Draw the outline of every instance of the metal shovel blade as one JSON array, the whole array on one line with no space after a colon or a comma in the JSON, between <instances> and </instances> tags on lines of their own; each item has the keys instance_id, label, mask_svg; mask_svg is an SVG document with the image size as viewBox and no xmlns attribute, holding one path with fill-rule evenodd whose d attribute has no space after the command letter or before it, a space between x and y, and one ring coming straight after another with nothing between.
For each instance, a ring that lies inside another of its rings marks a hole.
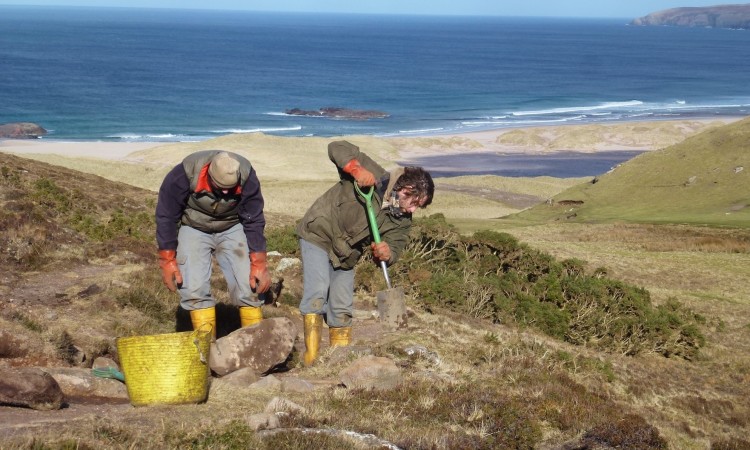
<instances>
[{"instance_id":1,"label":"metal shovel blade","mask_svg":"<svg viewBox=\"0 0 750 450\"><path fill-rule=\"evenodd\" d=\"M407 315L403 290L400 286L383 291L377 291L377 305L380 322L388 328L393 330L407 327Z\"/></svg>"}]
</instances>

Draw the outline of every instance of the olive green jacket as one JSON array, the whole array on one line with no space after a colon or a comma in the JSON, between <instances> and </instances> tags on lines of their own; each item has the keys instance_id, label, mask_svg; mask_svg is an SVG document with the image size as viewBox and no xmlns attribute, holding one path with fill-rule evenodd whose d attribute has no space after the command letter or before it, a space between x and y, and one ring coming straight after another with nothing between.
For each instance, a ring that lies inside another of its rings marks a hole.
<instances>
[{"instance_id":1,"label":"olive green jacket","mask_svg":"<svg viewBox=\"0 0 750 450\"><path fill-rule=\"evenodd\" d=\"M372 241L372 237L367 218L365 201L356 193L353 178L342 169L351 159L357 159L363 167L372 172L378 182L372 199L372 203L382 240L390 246L392 256L387 264L394 264L407 244L412 221L409 215L399 218L392 217L387 206L383 208L383 199L386 193L390 193L397 178L403 173L403 168L389 173L354 146L329 146L329 157L338 169L341 180L315 201L296 228L299 237L323 249L328 253L332 266L337 269L352 269Z\"/></svg>"}]
</instances>

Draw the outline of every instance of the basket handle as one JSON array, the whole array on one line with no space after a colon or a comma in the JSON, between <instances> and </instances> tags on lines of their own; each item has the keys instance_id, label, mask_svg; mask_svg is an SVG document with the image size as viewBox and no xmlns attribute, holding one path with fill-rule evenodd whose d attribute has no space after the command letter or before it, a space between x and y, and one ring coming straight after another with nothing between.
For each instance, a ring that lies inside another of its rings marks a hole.
<instances>
[{"instance_id":1,"label":"basket handle","mask_svg":"<svg viewBox=\"0 0 750 450\"><path fill-rule=\"evenodd\" d=\"M197 349L199 355L199 359L201 363L206 364L207 360L203 352L200 347L200 341L198 338L194 338L193 342Z\"/></svg>"},{"instance_id":2,"label":"basket handle","mask_svg":"<svg viewBox=\"0 0 750 450\"><path fill-rule=\"evenodd\" d=\"M207 359L202 350L200 346L200 340L194 336L193 343L195 345L199 355L200 362L207 365ZM208 325L208 329L207 333L211 334L213 330L213 325L209 323L202 323L198 328L194 330L192 334L195 336L198 332L207 332L202 329Z\"/></svg>"}]
</instances>

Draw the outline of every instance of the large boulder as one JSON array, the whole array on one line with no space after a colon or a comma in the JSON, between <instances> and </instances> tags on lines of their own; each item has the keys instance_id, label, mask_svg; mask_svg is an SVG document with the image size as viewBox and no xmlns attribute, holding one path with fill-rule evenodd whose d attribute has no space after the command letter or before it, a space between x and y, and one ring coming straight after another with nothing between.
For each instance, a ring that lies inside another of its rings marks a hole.
<instances>
[{"instance_id":1,"label":"large boulder","mask_svg":"<svg viewBox=\"0 0 750 450\"><path fill-rule=\"evenodd\" d=\"M24 122L18 123L9 123L0 125L0 138L21 139L33 139L38 138L47 134L46 130L37 124Z\"/></svg>"},{"instance_id":2,"label":"large boulder","mask_svg":"<svg viewBox=\"0 0 750 450\"><path fill-rule=\"evenodd\" d=\"M295 325L290 319L282 317L264 319L255 325L238 329L226 336L218 339L211 346L209 357L209 365L212 371L220 377L243 368L251 368L256 374L263 374L286 361L293 349L297 331Z\"/></svg>"},{"instance_id":3,"label":"large boulder","mask_svg":"<svg viewBox=\"0 0 750 450\"><path fill-rule=\"evenodd\" d=\"M128 395L126 385L112 378L104 378L98 377L93 374L91 369L81 368L45 368L40 369L52 376L60 387L67 399L85 402L89 402L106 400L115 402L128 400Z\"/></svg>"},{"instance_id":4,"label":"large boulder","mask_svg":"<svg viewBox=\"0 0 750 450\"><path fill-rule=\"evenodd\" d=\"M56 410L61 408L64 402L64 395L60 387L54 378L40 369L30 368L0 368L0 404L26 407L38 410Z\"/></svg>"}]
</instances>

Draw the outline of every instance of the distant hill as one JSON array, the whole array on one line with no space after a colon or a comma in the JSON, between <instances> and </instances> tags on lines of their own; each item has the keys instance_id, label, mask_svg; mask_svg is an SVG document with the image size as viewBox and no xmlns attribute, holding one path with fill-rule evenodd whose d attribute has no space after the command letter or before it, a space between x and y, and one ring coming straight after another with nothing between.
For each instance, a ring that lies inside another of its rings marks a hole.
<instances>
[{"instance_id":1,"label":"distant hill","mask_svg":"<svg viewBox=\"0 0 750 450\"><path fill-rule=\"evenodd\" d=\"M741 29L750 29L750 4L739 4L735 5L722 5L706 7L688 7L674 8L656 12L635 19L629 24L640 26L651 26L662 25L688 27L707 27Z\"/></svg>"},{"instance_id":2,"label":"distant hill","mask_svg":"<svg viewBox=\"0 0 750 450\"><path fill-rule=\"evenodd\" d=\"M587 183L575 186L559 194L545 204L538 205L511 217L530 220L591 222L606 221L618 221L652 223L683 223L728 226L750 227L750 117L740 121L701 133L665 149L644 153Z\"/></svg>"}]
</instances>

